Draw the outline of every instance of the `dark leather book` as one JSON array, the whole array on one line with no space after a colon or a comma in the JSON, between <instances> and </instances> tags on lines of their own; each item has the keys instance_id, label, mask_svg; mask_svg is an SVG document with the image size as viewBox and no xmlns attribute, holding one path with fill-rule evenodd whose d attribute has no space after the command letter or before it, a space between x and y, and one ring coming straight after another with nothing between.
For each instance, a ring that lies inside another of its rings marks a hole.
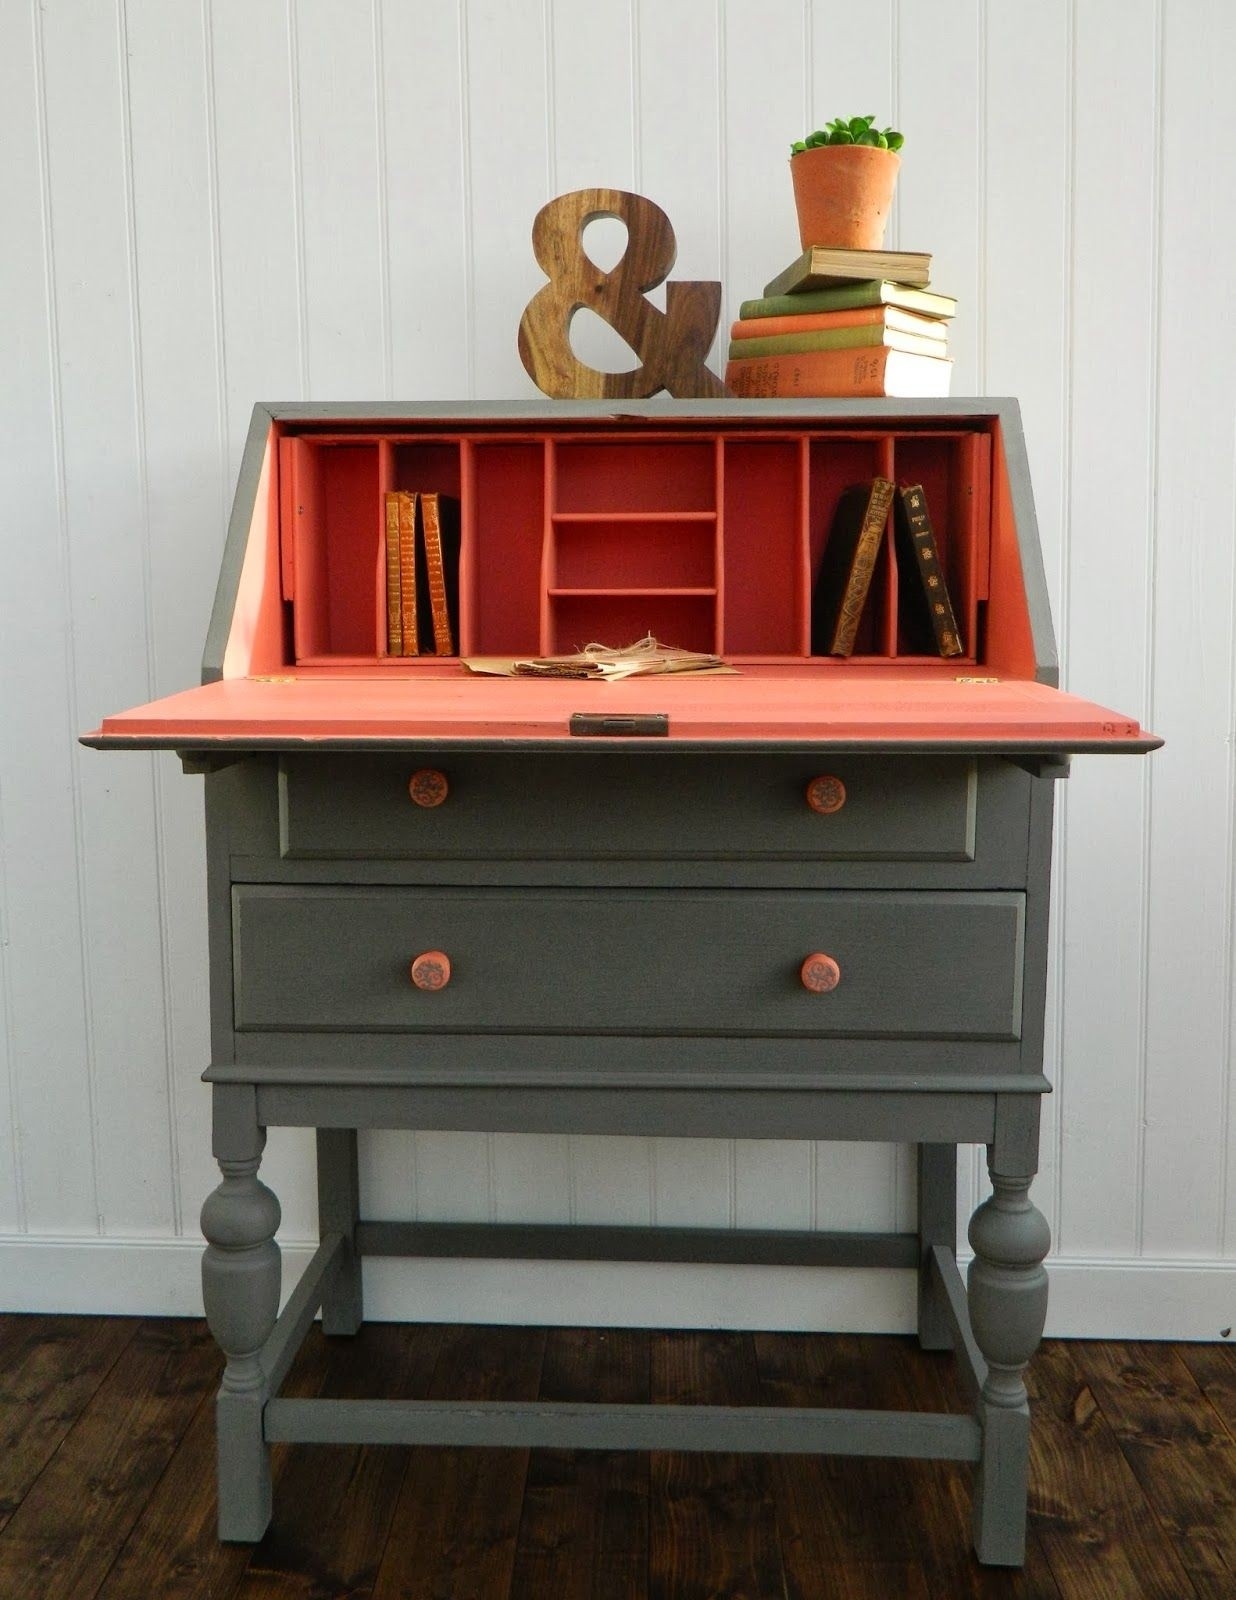
<instances>
[{"instance_id":1,"label":"dark leather book","mask_svg":"<svg viewBox=\"0 0 1236 1600\"><path fill-rule=\"evenodd\" d=\"M899 613L911 648L947 658L964 654L923 486L901 486L894 497L894 525L898 572Z\"/></svg>"},{"instance_id":2,"label":"dark leather book","mask_svg":"<svg viewBox=\"0 0 1236 1600\"><path fill-rule=\"evenodd\" d=\"M811 652L815 655L851 655L894 496L894 483L878 477L847 488L839 499L819 565L813 589L811 612Z\"/></svg>"},{"instance_id":3,"label":"dark leather book","mask_svg":"<svg viewBox=\"0 0 1236 1600\"><path fill-rule=\"evenodd\" d=\"M422 537L417 548L419 582L417 596L421 639L433 639L433 654L450 655L456 653L459 643L458 610L460 532L460 504L459 499L428 491L420 496Z\"/></svg>"}]
</instances>

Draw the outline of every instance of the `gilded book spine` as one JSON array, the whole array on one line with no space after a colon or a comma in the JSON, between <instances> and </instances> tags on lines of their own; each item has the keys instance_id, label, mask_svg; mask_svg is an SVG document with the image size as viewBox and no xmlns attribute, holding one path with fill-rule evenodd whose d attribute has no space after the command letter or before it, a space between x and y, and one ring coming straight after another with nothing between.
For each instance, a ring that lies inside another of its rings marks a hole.
<instances>
[{"instance_id":1,"label":"gilded book spine","mask_svg":"<svg viewBox=\"0 0 1236 1600\"><path fill-rule=\"evenodd\" d=\"M454 648L447 598L443 550L439 514L439 499L437 493L427 493L422 497L423 531L435 651L436 655L452 655Z\"/></svg>"},{"instance_id":2,"label":"gilded book spine","mask_svg":"<svg viewBox=\"0 0 1236 1600\"><path fill-rule=\"evenodd\" d=\"M415 535L417 497L415 493L401 492L399 496L399 517L398 534L402 652L406 656L419 655L416 596Z\"/></svg>"},{"instance_id":3,"label":"gilded book spine","mask_svg":"<svg viewBox=\"0 0 1236 1600\"><path fill-rule=\"evenodd\" d=\"M961 655L963 650L951 601L940 563L935 535L922 486L916 485L902 489L902 499L927 602L932 628L940 655L947 658Z\"/></svg>"},{"instance_id":4,"label":"gilded book spine","mask_svg":"<svg viewBox=\"0 0 1236 1600\"><path fill-rule=\"evenodd\" d=\"M387 633L387 655L397 656L402 654L402 627L399 540L399 494L389 491L385 496L386 611Z\"/></svg>"}]
</instances>

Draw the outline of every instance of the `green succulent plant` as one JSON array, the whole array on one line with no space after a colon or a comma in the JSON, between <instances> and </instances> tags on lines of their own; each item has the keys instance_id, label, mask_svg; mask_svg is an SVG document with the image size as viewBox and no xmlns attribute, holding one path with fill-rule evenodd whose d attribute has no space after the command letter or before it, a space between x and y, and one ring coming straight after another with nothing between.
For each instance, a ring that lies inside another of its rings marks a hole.
<instances>
[{"instance_id":1,"label":"green succulent plant","mask_svg":"<svg viewBox=\"0 0 1236 1600\"><path fill-rule=\"evenodd\" d=\"M836 118L822 128L811 133L803 140L794 142L791 147L791 156L824 145L861 145L898 151L904 143L904 134L891 128L877 129L874 115L847 118Z\"/></svg>"}]
</instances>

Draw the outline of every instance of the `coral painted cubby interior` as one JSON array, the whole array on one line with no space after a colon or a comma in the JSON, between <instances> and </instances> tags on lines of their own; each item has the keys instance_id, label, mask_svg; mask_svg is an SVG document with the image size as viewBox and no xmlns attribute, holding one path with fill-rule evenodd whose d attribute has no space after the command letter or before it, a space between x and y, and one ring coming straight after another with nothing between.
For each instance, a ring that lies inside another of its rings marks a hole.
<instances>
[{"instance_id":1,"label":"coral painted cubby interior","mask_svg":"<svg viewBox=\"0 0 1236 1600\"><path fill-rule=\"evenodd\" d=\"M319 669L376 665L397 674L431 670L442 658L386 655L384 496L389 490L435 491L458 500L460 517L459 654L492 656L567 653L594 641L621 647L651 632L663 643L720 654L737 664L786 663L836 668L838 660L810 654L812 586L839 497L848 486L880 476L924 488L965 654L949 659L914 654L908 643L893 540L885 537L852 661L946 673L992 662L1034 677L1033 655L1024 628L1024 594L1010 507L991 491L1000 445L998 423L987 417L928 426L909 418L887 429L849 425L724 427L680 421L614 431L613 425L425 427L413 433L328 425L281 425L278 442L278 529L288 668Z\"/></svg>"}]
</instances>

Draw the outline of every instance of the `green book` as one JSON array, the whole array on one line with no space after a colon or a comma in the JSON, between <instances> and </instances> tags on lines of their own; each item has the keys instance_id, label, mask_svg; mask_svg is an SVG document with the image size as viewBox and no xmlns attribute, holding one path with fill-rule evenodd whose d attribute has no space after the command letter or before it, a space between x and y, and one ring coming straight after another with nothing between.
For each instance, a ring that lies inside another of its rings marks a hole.
<instances>
[{"instance_id":1,"label":"green book","mask_svg":"<svg viewBox=\"0 0 1236 1600\"><path fill-rule=\"evenodd\" d=\"M940 357L947 357L946 340L874 325L813 330L765 337L747 337L731 340L727 357L731 360L755 357L805 353L811 351L883 346L913 354Z\"/></svg>"},{"instance_id":2,"label":"green book","mask_svg":"<svg viewBox=\"0 0 1236 1600\"><path fill-rule=\"evenodd\" d=\"M957 301L953 297L884 280L874 280L833 288L746 300L740 307L740 319L787 315L888 304L933 317L950 317L954 315Z\"/></svg>"},{"instance_id":3,"label":"green book","mask_svg":"<svg viewBox=\"0 0 1236 1600\"><path fill-rule=\"evenodd\" d=\"M929 283L931 256L926 253L814 246L809 248L788 267L764 286L764 296L809 292L814 289L833 287L842 282L852 283L884 279L906 285L925 286Z\"/></svg>"}]
</instances>

